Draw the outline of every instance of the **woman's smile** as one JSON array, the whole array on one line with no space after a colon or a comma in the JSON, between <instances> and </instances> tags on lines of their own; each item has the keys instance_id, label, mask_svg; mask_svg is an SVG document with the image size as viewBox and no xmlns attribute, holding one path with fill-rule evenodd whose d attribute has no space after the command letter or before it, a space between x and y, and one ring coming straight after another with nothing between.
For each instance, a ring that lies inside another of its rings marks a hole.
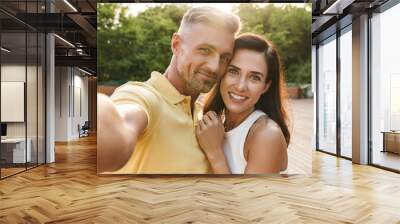
<instances>
[{"instance_id":1,"label":"woman's smile","mask_svg":"<svg viewBox=\"0 0 400 224\"><path fill-rule=\"evenodd\" d=\"M233 93L234 92L228 92L228 93L230 97L230 100L231 98L234 102L238 101L236 102L242 102L248 99L248 97Z\"/></svg>"}]
</instances>

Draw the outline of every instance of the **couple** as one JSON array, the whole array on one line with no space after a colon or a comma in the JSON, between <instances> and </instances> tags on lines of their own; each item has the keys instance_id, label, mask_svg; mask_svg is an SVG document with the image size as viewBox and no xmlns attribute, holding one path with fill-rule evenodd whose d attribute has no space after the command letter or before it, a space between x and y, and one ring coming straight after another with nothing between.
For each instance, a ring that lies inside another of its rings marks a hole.
<instances>
[{"instance_id":1,"label":"couple","mask_svg":"<svg viewBox=\"0 0 400 224\"><path fill-rule=\"evenodd\" d=\"M117 89L110 98L99 94L98 101L98 172L105 174L218 174L279 173L287 168L287 148L290 138L287 122L287 114L283 105L284 79L279 57L276 50L270 42L254 34L244 34L234 38L239 31L240 23L236 16L210 7L191 8L184 16L178 31L171 39L171 48L173 55L170 64L164 73L152 72L150 80L143 82L128 82ZM201 93L208 93L200 103L197 99Z\"/></svg>"}]
</instances>

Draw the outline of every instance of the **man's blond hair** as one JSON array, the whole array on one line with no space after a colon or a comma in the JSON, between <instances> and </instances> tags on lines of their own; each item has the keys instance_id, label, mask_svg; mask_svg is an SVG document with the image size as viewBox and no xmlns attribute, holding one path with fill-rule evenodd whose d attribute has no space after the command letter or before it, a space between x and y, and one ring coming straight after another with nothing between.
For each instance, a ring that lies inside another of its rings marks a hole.
<instances>
[{"instance_id":1,"label":"man's blond hair","mask_svg":"<svg viewBox=\"0 0 400 224\"><path fill-rule=\"evenodd\" d=\"M189 26L200 23L212 26L218 28L224 29L235 36L239 32L240 28L240 21L239 17L233 14L225 12L216 8L211 7L207 6L200 7L195 7L188 10L184 15L179 28L179 32L180 32L187 27L191 27Z\"/></svg>"}]
</instances>

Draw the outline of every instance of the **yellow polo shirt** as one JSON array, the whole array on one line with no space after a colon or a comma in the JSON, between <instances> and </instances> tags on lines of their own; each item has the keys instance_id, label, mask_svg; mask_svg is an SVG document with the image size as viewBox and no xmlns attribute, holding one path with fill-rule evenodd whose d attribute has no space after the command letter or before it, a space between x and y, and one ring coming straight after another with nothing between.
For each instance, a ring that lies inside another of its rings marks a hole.
<instances>
[{"instance_id":1,"label":"yellow polo shirt","mask_svg":"<svg viewBox=\"0 0 400 224\"><path fill-rule=\"evenodd\" d=\"M139 138L133 153L127 163L121 169L112 173L129 174L201 174L212 173L208 161L197 142L195 134L195 126L197 122L197 114L200 110L200 106L196 103L194 112L196 116L192 116L190 103L191 99L190 96L181 95L165 76L157 72L152 72L150 79L145 82L129 82L116 89L111 98L115 104L136 104L141 106L146 113L148 118L148 125L144 132Z\"/></svg>"}]
</instances>

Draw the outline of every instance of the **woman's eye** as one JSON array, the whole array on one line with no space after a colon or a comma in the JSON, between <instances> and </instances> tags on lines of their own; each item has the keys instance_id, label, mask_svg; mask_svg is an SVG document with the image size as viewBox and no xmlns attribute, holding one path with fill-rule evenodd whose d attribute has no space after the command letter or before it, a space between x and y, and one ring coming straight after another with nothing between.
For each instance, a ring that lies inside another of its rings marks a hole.
<instances>
[{"instance_id":1,"label":"woman's eye","mask_svg":"<svg viewBox=\"0 0 400 224\"><path fill-rule=\"evenodd\" d=\"M251 78L252 80L257 81L261 81L261 78L257 75L252 75Z\"/></svg>"},{"instance_id":2,"label":"woman's eye","mask_svg":"<svg viewBox=\"0 0 400 224\"><path fill-rule=\"evenodd\" d=\"M232 75L238 75L238 71L234 69L228 69L228 73Z\"/></svg>"}]
</instances>

